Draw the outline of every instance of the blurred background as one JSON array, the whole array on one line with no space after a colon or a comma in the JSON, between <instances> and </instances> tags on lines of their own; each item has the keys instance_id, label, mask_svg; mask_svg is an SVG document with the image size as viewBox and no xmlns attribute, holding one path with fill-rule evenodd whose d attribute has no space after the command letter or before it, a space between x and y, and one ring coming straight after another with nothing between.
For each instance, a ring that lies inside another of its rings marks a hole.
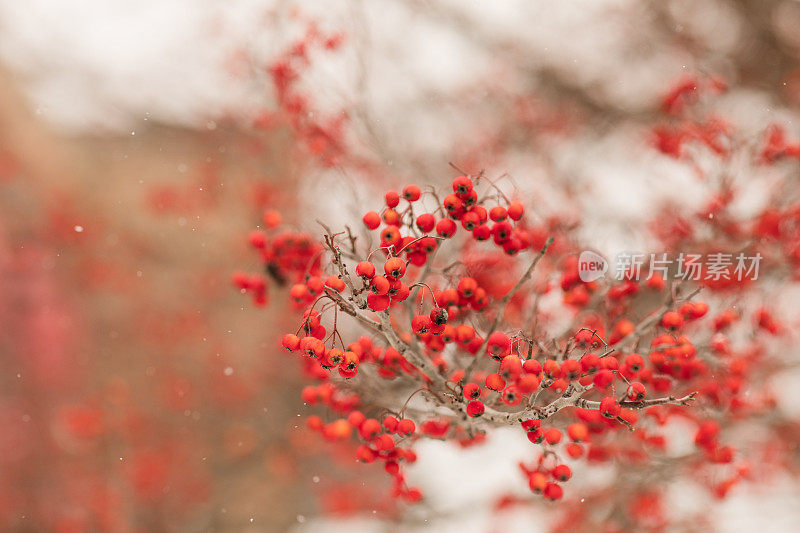
<instances>
[{"instance_id":1,"label":"blurred background","mask_svg":"<svg viewBox=\"0 0 800 533\"><path fill-rule=\"evenodd\" d=\"M287 529L390 528L396 505L363 482L387 483L377 470L348 470L348 456L319 452L320 443L302 430L299 370L276 355L276 336L294 322L282 308L285 294L278 286L270 290L271 305L259 309L230 286L231 272L259 268L245 238L267 209L279 209L290 227L314 229L303 213L310 209L337 222L373 207L365 201L374 191L411 182L445 182L450 160L473 172L485 168L514 175L514 186L538 199L543 211L589 213L593 222L580 229L600 250L639 245L646 239L630 229L650 211L656 198L691 205L702 195L691 168L660 160L641 132L658 117L664 92L684 75L716 75L725 79L732 89L720 98L719 111L753 136L777 120L795 137L800 131L800 2L793 0L602 0L485 2L445 0L310 1L114 0L0 0L0 529L12 531L282 531ZM725 503L717 514L731 529L748 521L754 504L774 517L774 532L800 528L795 487L778 486L771 492ZM434 490L443 473L466 468L434 445L416 474ZM438 517L459 516L475 493L447 495L444 487L432 501ZM488 530L487 512L479 510L470 527ZM502 471L482 489L505 483ZM426 527L426 517L406 527Z\"/></svg>"}]
</instances>

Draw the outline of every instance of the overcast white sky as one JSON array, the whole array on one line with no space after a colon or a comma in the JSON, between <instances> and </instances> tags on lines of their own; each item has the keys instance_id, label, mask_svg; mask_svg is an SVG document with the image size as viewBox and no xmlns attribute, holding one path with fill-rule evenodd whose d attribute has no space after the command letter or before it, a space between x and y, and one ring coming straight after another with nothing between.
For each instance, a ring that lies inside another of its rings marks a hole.
<instances>
[{"instance_id":1,"label":"overcast white sky","mask_svg":"<svg viewBox=\"0 0 800 533\"><path fill-rule=\"evenodd\" d=\"M33 102L52 122L69 129L125 128L147 113L160 120L190 123L224 112L247 112L260 99L250 79L236 76L229 67L239 48L270 56L292 35L292 25L269 18L276 13L286 13L297 5L332 29L343 29L355 37L348 46L391 61L369 61L370 81L380 80L380 91L373 91L374 104L380 108L432 88L444 90L485 75L493 59L474 46L461 31L453 31L453 14L478 23L488 37L522 44L530 60L568 72L581 82L598 84L600 89L635 106L647 101L680 71L682 58L658 49L630 61L626 72L611 73L607 66L629 55L630 39L621 39L621 34L636 35L629 23L636 20L637 4L634 0L576 0L569 2L524 1L492 2L439 0L428 4L436 7L432 15L422 15L411 3L397 0L280 2L272 0L139 0L135 3L124 0L0 0L0 58L22 78ZM352 88L354 64L350 62L350 79L343 78L341 65L334 63L336 78L327 78L330 92Z\"/></svg>"},{"instance_id":2,"label":"overcast white sky","mask_svg":"<svg viewBox=\"0 0 800 533\"><path fill-rule=\"evenodd\" d=\"M0 59L12 70L40 115L66 131L95 133L112 132L128 134L146 119L201 127L224 114L250 121L254 110L270 104L268 88L236 59L243 50L265 63L299 34L302 25L287 16L297 10L320 22L324 30L342 30L349 36L344 49L318 60L308 78L316 101L338 108L360 98L367 102L377 127L383 128L400 151L422 151L446 162L455 138L474 125L468 108L440 112L426 104L429 93L447 94L496 75L497 59L484 45L488 40L519 51L526 65L559 72L568 79L591 88L602 99L622 108L638 109L652 103L681 73L718 66L724 71L724 56L737 45L741 21L714 0L692 4L702 18L681 0L672 1L677 21L686 10L685 32L714 50L703 65L671 46L669 40L655 41L646 2L634 0L508 1L430 0L422 10L416 0L312 0L302 1L250 0L30 0L0 0ZM553 156L558 172L570 176L589 193L579 199L602 224L589 239L601 250L634 249L642 244L632 239L628 226L649 213L651 197L674 198L683 205L703 202L702 190L687 166L654 160L655 154L645 146L643 131L622 128L597 135L591 129ZM737 91L724 102L727 115L756 132L779 112L765 94ZM496 173L508 172L530 183L536 175L530 153L520 150ZM750 211L763 201L758 194L747 194ZM313 185L329 188L333 182L316 176ZM366 84L357 89L362 64ZM466 32L460 25L475 25Z\"/></svg>"}]
</instances>

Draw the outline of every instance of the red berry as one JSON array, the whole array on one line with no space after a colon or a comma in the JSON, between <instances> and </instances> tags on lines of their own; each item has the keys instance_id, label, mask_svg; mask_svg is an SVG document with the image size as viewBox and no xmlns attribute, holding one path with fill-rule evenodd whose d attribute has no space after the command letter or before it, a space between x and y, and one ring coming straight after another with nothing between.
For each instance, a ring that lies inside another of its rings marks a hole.
<instances>
[{"instance_id":1,"label":"red berry","mask_svg":"<svg viewBox=\"0 0 800 533\"><path fill-rule=\"evenodd\" d=\"M580 444L574 443L570 443L565 446L566 453L572 458L576 459L580 458L584 452L584 448Z\"/></svg>"},{"instance_id":2,"label":"red berry","mask_svg":"<svg viewBox=\"0 0 800 533\"><path fill-rule=\"evenodd\" d=\"M395 461L387 461L384 466L384 469L388 474L393 475L397 475L399 471L399 466L397 462Z\"/></svg>"},{"instance_id":3,"label":"red berry","mask_svg":"<svg viewBox=\"0 0 800 533\"><path fill-rule=\"evenodd\" d=\"M338 368L338 371L341 377L348 379L354 377L358 371L359 357L354 351L346 351L343 355L343 359Z\"/></svg>"},{"instance_id":4,"label":"red berry","mask_svg":"<svg viewBox=\"0 0 800 533\"><path fill-rule=\"evenodd\" d=\"M593 353L587 353L581 357L580 362L582 372L586 374L591 374L597 371L600 367L601 362L600 358L597 354Z\"/></svg>"},{"instance_id":5,"label":"red berry","mask_svg":"<svg viewBox=\"0 0 800 533\"><path fill-rule=\"evenodd\" d=\"M543 493L547 484L547 478L544 473L540 472L532 472L529 476L529 486L532 492L539 494Z\"/></svg>"},{"instance_id":6,"label":"red berry","mask_svg":"<svg viewBox=\"0 0 800 533\"><path fill-rule=\"evenodd\" d=\"M282 346L286 349L293 352L298 350L300 345L300 339L296 335L290 334L285 334L282 340Z\"/></svg>"},{"instance_id":7,"label":"red berry","mask_svg":"<svg viewBox=\"0 0 800 533\"><path fill-rule=\"evenodd\" d=\"M659 273L655 273L648 279L646 283L647 287L658 291L663 290L666 285L662 275Z\"/></svg>"},{"instance_id":8,"label":"red berry","mask_svg":"<svg viewBox=\"0 0 800 533\"><path fill-rule=\"evenodd\" d=\"M626 396L629 401L635 402L639 402L643 400L646 396L646 388L642 383L638 382L632 382L629 386L626 392Z\"/></svg>"},{"instance_id":9,"label":"red berry","mask_svg":"<svg viewBox=\"0 0 800 533\"><path fill-rule=\"evenodd\" d=\"M407 185L403 190L403 198L410 202L413 202L419 199L421 194L421 191L419 187L415 185Z\"/></svg>"},{"instance_id":10,"label":"red berry","mask_svg":"<svg viewBox=\"0 0 800 533\"><path fill-rule=\"evenodd\" d=\"M400 195L395 191L388 191L385 195L385 199L387 207L392 208L396 207L399 203Z\"/></svg>"},{"instance_id":11,"label":"red berry","mask_svg":"<svg viewBox=\"0 0 800 533\"><path fill-rule=\"evenodd\" d=\"M381 222L381 217L377 212L373 211L369 211L363 216L362 221L366 225L368 229L372 230L376 229L380 226Z\"/></svg>"},{"instance_id":12,"label":"red berry","mask_svg":"<svg viewBox=\"0 0 800 533\"><path fill-rule=\"evenodd\" d=\"M268 210L263 213L262 220L266 228L274 228L280 225L282 221L282 215L278 212L274 210Z\"/></svg>"},{"instance_id":13,"label":"red berry","mask_svg":"<svg viewBox=\"0 0 800 533\"><path fill-rule=\"evenodd\" d=\"M451 217L456 218L460 218L464 210L464 202L460 198L455 195L451 194L446 196L443 201L443 205L446 210Z\"/></svg>"},{"instance_id":14,"label":"red berry","mask_svg":"<svg viewBox=\"0 0 800 533\"><path fill-rule=\"evenodd\" d=\"M692 309L691 314L691 318L696 319L703 317L708 312L709 308L708 303L701 301L695 303Z\"/></svg>"},{"instance_id":15,"label":"red berry","mask_svg":"<svg viewBox=\"0 0 800 533\"><path fill-rule=\"evenodd\" d=\"M545 361L543 367L543 371L546 377L550 379L557 379L560 375L560 367L557 361L553 359L549 359Z\"/></svg>"},{"instance_id":16,"label":"red berry","mask_svg":"<svg viewBox=\"0 0 800 533\"><path fill-rule=\"evenodd\" d=\"M459 197L462 201L465 208L469 209L476 204L478 199L476 190L473 190L468 193L464 195Z\"/></svg>"},{"instance_id":17,"label":"red berry","mask_svg":"<svg viewBox=\"0 0 800 533\"><path fill-rule=\"evenodd\" d=\"M513 220L517 221L521 219L524 213L524 208L521 203L517 201L512 201L507 210L508 217Z\"/></svg>"},{"instance_id":18,"label":"red berry","mask_svg":"<svg viewBox=\"0 0 800 533\"><path fill-rule=\"evenodd\" d=\"M684 322L683 317L679 313L674 311L671 311L664 314L662 318L662 325L666 328L672 330L677 330L682 327Z\"/></svg>"},{"instance_id":19,"label":"red berry","mask_svg":"<svg viewBox=\"0 0 800 533\"><path fill-rule=\"evenodd\" d=\"M338 349L333 349L326 351L322 358L322 363L324 367L328 368L332 368L336 366L342 362L343 358L343 352Z\"/></svg>"},{"instance_id":20,"label":"red berry","mask_svg":"<svg viewBox=\"0 0 800 533\"><path fill-rule=\"evenodd\" d=\"M383 211L383 220L386 225L393 226L398 226L400 223L400 214L395 210L390 208Z\"/></svg>"},{"instance_id":21,"label":"red berry","mask_svg":"<svg viewBox=\"0 0 800 533\"><path fill-rule=\"evenodd\" d=\"M477 400L471 400L467 405L466 410L469 417L476 418L482 416L485 410L485 406L481 401Z\"/></svg>"},{"instance_id":22,"label":"red berry","mask_svg":"<svg viewBox=\"0 0 800 533\"><path fill-rule=\"evenodd\" d=\"M410 294L410 290L407 285L400 281L395 281L392 285L388 293L393 301L405 301Z\"/></svg>"},{"instance_id":23,"label":"red berry","mask_svg":"<svg viewBox=\"0 0 800 533\"><path fill-rule=\"evenodd\" d=\"M306 423L308 428L312 430L318 431L322 429L324 425L323 421L318 415L312 415L307 418Z\"/></svg>"},{"instance_id":24,"label":"red berry","mask_svg":"<svg viewBox=\"0 0 800 533\"><path fill-rule=\"evenodd\" d=\"M381 431L381 425L376 419L370 418L363 421L359 428L359 433L363 438L367 440L371 440L377 436Z\"/></svg>"},{"instance_id":25,"label":"red berry","mask_svg":"<svg viewBox=\"0 0 800 533\"><path fill-rule=\"evenodd\" d=\"M433 325L438 325L440 326L446 324L448 320L448 312L444 308L436 307L430 312L429 316Z\"/></svg>"},{"instance_id":26,"label":"red berry","mask_svg":"<svg viewBox=\"0 0 800 533\"><path fill-rule=\"evenodd\" d=\"M372 278L370 286L372 293L379 295L386 295L391 288L391 283L386 277L382 276L376 276Z\"/></svg>"},{"instance_id":27,"label":"red berry","mask_svg":"<svg viewBox=\"0 0 800 533\"><path fill-rule=\"evenodd\" d=\"M248 239L249 242L254 248L261 249L265 248L266 244L266 236L261 231L255 230L249 234Z\"/></svg>"},{"instance_id":28,"label":"red berry","mask_svg":"<svg viewBox=\"0 0 800 533\"><path fill-rule=\"evenodd\" d=\"M368 446L366 445L360 445L356 451L356 457L358 461L365 463L372 463L377 457L377 453Z\"/></svg>"},{"instance_id":29,"label":"red berry","mask_svg":"<svg viewBox=\"0 0 800 533\"><path fill-rule=\"evenodd\" d=\"M471 208L470 212L475 213L478 218L478 224L483 225L487 222L488 218L488 213L486 209L481 205L475 205Z\"/></svg>"},{"instance_id":30,"label":"red berry","mask_svg":"<svg viewBox=\"0 0 800 533\"><path fill-rule=\"evenodd\" d=\"M405 274L406 268L406 262L396 256L387 260L384 265L384 270L387 278L394 280L401 278Z\"/></svg>"},{"instance_id":31,"label":"red berry","mask_svg":"<svg viewBox=\"0 0 800 533\"><path fill-rule=\"evenodd\" d=\"M464 385L462 392L465 399L471 400L475 400L481 397L481 390L480 386L475 383L470 382Z\"/></svg>"},{"instance_id":32,"label":"red berry","mask_svg":"<svg viewBox=\"0 0 800 533\"><path fill-rule=\"evenodd\" d=\"M598 372L594 377L593 382L595 386L600 389L604 389L610 386L614 379L614 375L611 371L607 369L603 369Z\"/></svg>"},{"instance_id":33,"label":"red berry","mask_svg":"<svg viewBox=\"0 0 800 533\"><path fill-rule=\"evenodd\" d=\"M450 238L455 234L457 227L454 221L450 219L441 219L436 225L436 231L439 236L446 238Z\"/></svg>"},{"instance_id":34,"label":"red berry","mask_svg":"<svg viewBox=\"0 0 800 533\"><path fill-rule=\"evenodd\" d=\"M537 390L540 384L540 381L537 375L533 374L527 374L520 377L517 383L519 390L524 394L532 393Z\"/></svg>"},{"instance_id":35,"label":"red berry","mask_svg":"<svg viewBox=\"0 0 800 533\"><path fill-rule=\"evenodd\" d=\"M515 385L511 385L505 389L502 394L502 401L508 405L514 406L519 404L523 399L519 389Z\"/></svg>"},{"instance_id":36,"label":"red berry","mask_svg":"<svg viewBox=\"0 0 800 533\"><path fill-rule=\"evenodd\" d=\"M506 354L510 348L510 341L507 335L500 331L494 331L488 338L486 351L493 357L498 359Z\"/></svg>"},{"instance_id":37,"label":"red berry","mask_svg":"<svg viewBox=\"0 0 800 533\"><path fill-rule=\"evenodd\" d=\"M537 375L542 371L542 367L541 363L534 359L527 359L523 364L523 368L525 372L529 374Z\"/></svg>"},{"instance_id":38,"label":"red berry","mask_svg":"<svg viewBox=\"0 0 800 533\"><path fill-rule=\"evenodd\" d=\"M544 490L543 494L545 498L549 500L554 501L561 499L563 495L563 488L559 485L555 483L547 483Z\"/></svg>"},{"instance_id":39,"label":"red berry","mask_svg":"<svg viewBox=\"0 0 800 533\"><path fill-rule=\"evenodd\" d=\"M332 275L327 278L325 282L325 286L330 288L337 292L341 292L344 291L346 286L344 281L335 275Z\"/></svg>"},{"instance_id":40,"label":"red berry","mask_svg":"<svg viewBox=\"0 0 800 533\"><path fill-rule=\"evenodd\" d=\"M575 442L580 442L586 440L588 433L588 429L586 425L580 422L578 423L574 423L567 427L567 433L569 438Z\"/></svg>"},{"instance_id":41,"label":"red berry","mask_svg":"<svg viewBox=\"0 0 800 533\"><path fill-rule=\"evenodd\" d=\"M468 231L472 231L480 225L480 219L477 213L471 212L467 212L461 219L462 227Z\"/></svg>"},{"instance_id":42,"label":"red berry","mask_svg":"<svg viewBox=\"0 0 800 533\"><path fill-rule=\"evenodd\" d=\"M355 429L359 429L361 425L366 419L365 415L360 411L355 410L351 412L348 416L348 421Z\"/></svg>"},{"instance_id":43,"label":"red berry","mask_svg":"<svg viewBox=\"0 0 800 533\"><path fill-rule=\"evenodd\" d=\"M416 315L411 322L412 331L418 335L422 335L426 333L431 329L432 325L430 318L426 315Z\"/></svg>"},{"instance_id":44,"label":"red berry","mask_svg":"<svg viewBox=\"0 0 800 533\"><path fill-rule=\"evenodd\" d=\"M637 372L642 369L644 365L644 361L641 355L634 353L630 353L625 359L625 366L629 367L633 372Z\"/></svg>"},{"instance_id":45,"label":"red berry","mask_svg":"<svg viewBox=\"0 0 800 533\"><path fill-rule=\"evenodd\" d=\"M485 241L491 238L491 228L486 225L481 225L474 228L472 231L473 238L479 241Z\"/></svg>"},{"instance_id":46,"label":"red berry","mask_svg":"<svg viewBox=\"0 0 800 533\"><path fill-rule=\"evenodd\" d=\"M381 239L381 243L383 247L395 246L399 245L402 239L399 228L395 225L391 225L386 227L382 230L380 235Z\"/></svg>"},{"instance_id":47,"label":"red berry","mask_svg":"<svg viewBox=\"0 0 800 533\"><path fill-rule=\"evenodd\" d=\"M389 432L394 433L397 429L399 421L393 416L386 416L383 420L382 426Z\"/></svg>"},{"instance_id":48,"label":"red berry","mask_svg":"<svg viewBox=\"0 0 800 533\"><path fill-rule=\"evenodd\" d=\"M460 296L466 299L470 299L474 296L475 292L478 288L478 284L476 280L470 277L467 277L460 280L457 286L457 291Z\"/></svg>"},{"instance_id":49,"label":"red berry","mask_svg":"<svg viewBox=\"0 0 800 533\"><path fill-rule=\"evenodd\" d=\"M422 214L417 217L416 222L417 227L424 233L430 233L434 228L436 223L434 215L428 214Z\"/></svg>"},{"instance_id":50,"label":"red berry","mask_svg":"<svg viewBox=\"0 0 800 533\"><path fill-rule=\"evenodd\" d=\"M231 280L233 285L238 288L243 292L249 288L250 284L250 276L246 273L241 271L237 271L233 273Z\"/></svg>"},{"instance_id":51,"label":"red berry","mask_svg":"<svg viewBox=\"0 0 800 533\"><path fill-rule=\"evenodd\" d=\"M514 381L518 379L522 373L522 363L518 356L512 355L507 355L502 360L500 364L499 372L504 379Z\"/></svg>"},{"instance_id":52,"label":"red berry","mask_svg":"<svg viewBox=\"0 0 800 533\"><path fill-rule=\"evenodd\" d=\"M463 344L468 343L475 338L475 331L473 327L467 324L460 324L456 329L456 339L458 342Z\"/></svg>"},{"instance_id":53,"label":"red berry","mask_svg":"<svg viewBox=\"0 0 800 533\"><path fill-rule=\"evenodd\" d=\"M561 441L562 435L561 431L556 428L548 428L544 433L545 440L551 445L559 443Z\"/></svg>"},{"instance_id":54,"label":"red berry","mask_svg":"<svg viewBox=\"0 0 800 533\"><path fill-rule=\"evenodd\" d=\"M495 223L492 227L492 233L493 237L498 244L503 243L508 240L511 236L513 228L512 228L511 224L506 221Z\"/></svg>"},{"instance_id":55,"label":"red berry","mask_svg":"<svg viewBox=\"0 0 800 533\"><path fill-rule=\"evenodd\" d=\"M387 295L381 295L374 293L370 293L367 297L367 304L370 309L377 312L384 311L388 308L391 302L391 297Z\"/></svg>"},{"instance_id":56,"label":"red berry","mask_svg":"<svg viewBox=\"0 0 800 533\"><path fill-rule=\"evenodd\" d=\"M372 279L375 275L376 270L374 265L368 261L362 261L357 264L356 269L356 273L363 278L368 279Z\"/></svg>"},{"instance_id":57,"label":"red berry","mask_svg":"<svg viewBox=\"0 0 800 533\"><path fill-rule=\"evenodd\" d=\"M530 420L525 420L521 422L521 427L527 431L531 431L536 429L541 426L541 420L537 419L528 419Z\"/></svg>"},{"instance_id":58,"label":"red berry","mask_svg":"<svg viewBox=\"0 0 800 533\"><path fill-rule=\"evenodd\" d=\"M611 419L613 419L619 416L621 411L621 407L615 398L609 396L602 399L600 403L599 410L604 417Z\"/></svg>"},{"instance_id":59,"label":"red berry","mask_svg":"<svg viewBox=\"0 0 800 533\"><path fill-rule=\"evenodd\" d=\"M501 206L496 206L491 209L489 213L489 217L492 221L496 222L500 222L504 221L507 217L507 210Z\"/></svg>"},{"instance_id":60,"label":"red berry","mask_svg":"<svg viewBox=\"0 0 800 533\"><path fill-rule=\"evenodd\" d=\"M417 488L411 488L406 491L405 495L405 499L410 503L415 503L421 501L423 497L423 493Z\"/></svg>"},{"instance_id":61,"label":"red berry","mask_svg":"<svg viewBox=\"0 0 800 533\"><path fill-rule=\"evenodd\" d=\"M528 431L527 433L527 437L529 441L535 444L541 444L544 440L544 431L539 427Z\"/></svg>"},{"instance_id":62,"label":"red berry","mask_svg":"<svg viewBox=\"0 0 800 533\"><path fill-rule=\"evenodd\" d=\"M542 426L542 421L536 418L532 418L529 420L524 420L520 423L525 431L531 431Z\"/></svg>"},{"instance_id":63,"label":"red berry","mask_svg":"<svg viewBox=\"0 0 800 533\"><path fill-rule=\"evenodd\" d=\"M551 473L555 479L562 482L566 482L571 478L572 474L571 470L569 466L564 464L560 464L553 468Z\"/></svg>"},{"instance_id":64,"label":"red berry","mask_svg":"<svg viewBox=\"0 0 800 533\"><path fill-rule=\"evenodd\" d=\"M416 428L414 422L409 419L405 418L400 420L397 427L397 431L402 434L408 435L414 433Z\"/></svg>"},{"instance_id":65,"label":"red berry","mask_svg":"<svg viewBox=\"0 0 800 533\"><path fill-rule=\"evenodd\" d=\"M307 336L300 339L299 349L309 357L318 357L324 354L325 350L324 344L321 340L314 337Z\"/></svg>"},{"instance_id":66,"label":"red berry","mask_svg":"<svg viewBox=\"0 0 800 533\"><path fill-rule=\"evenodd\" d=\"M486 378L486 386L490 389L496 391L500 391L504 389L506 384L502 377L496 373L490 373Z\"/></svg>"},{"instance_id":67,"label":"red berry","mask_svg":"<svg viewBox=\"0 0 800 533\"><path fill-rule=\"evenodd\" d=\"M581 366L579 362L573 359L568 359L563 362L560 369L561 373L560 374L561 378L570 381L575 380L579 378L581 374Z\"/></svg>"},{"instance_id":68,"label":"red berry","mask_svg":"<svg viewBox=\"0 0 800 533\"><path fill-rule=\"evenodd\" d=\"M465 176L461 176L454 179L452 183L453 190L457 195L462 196L469 194L473 189L473 182L469 177Z\"/></svg>"}]
</instances>

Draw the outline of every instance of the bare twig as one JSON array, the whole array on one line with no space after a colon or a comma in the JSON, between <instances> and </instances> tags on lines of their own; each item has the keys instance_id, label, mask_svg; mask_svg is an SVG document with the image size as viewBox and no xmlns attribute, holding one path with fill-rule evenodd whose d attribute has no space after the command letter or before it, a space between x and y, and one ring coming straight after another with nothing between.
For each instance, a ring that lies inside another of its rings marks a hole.
<instances>
[{"instance_id":1,"label":"bare twig","mask_svg":"<svg viewBox=\"0 0 800 533\"><path fill-rule=\"evenodd\" d=\"M468 368L465 373L466 378L470 377L478 361L485 350L490 336L498 327L503 317L506 306L511 299L522 286L531 276L538 262L545 254L547 250L553 242L554 238L550 236L544 245L517 283L500 301L495 318L480 347L476 354L475 358Z\"/></svg>"}]
</instances>

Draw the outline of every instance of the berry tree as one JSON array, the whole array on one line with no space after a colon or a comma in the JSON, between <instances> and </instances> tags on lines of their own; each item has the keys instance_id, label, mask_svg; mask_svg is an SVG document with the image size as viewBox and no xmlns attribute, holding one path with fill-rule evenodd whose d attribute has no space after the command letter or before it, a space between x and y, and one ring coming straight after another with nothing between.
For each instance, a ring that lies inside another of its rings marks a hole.
<instances>
[{"instance_id":1,"label":"berry tree","mask_svg":"<svg viewBox=\"0 0 800 533\"><path fill-rule=\"evenodd\" d=\"M379 245L364 247L350 229L338 234L324 224L324 257L289 291L293 301L303 312L298 329L283 336L282 347L300 357L307 377L316 382L303 390L303 402L328 406L331 417L311 416L306 424L329 441L353 440L353 456L365 463L380 462L394 481L394 494L412 503L424 497L420 491L407 483L403 465L415 462L414 442L424 438L454 440L464 446L482 443L493 427L513 425L535 446L531 464L520 464L521 479L534 494L559 501L573 472L567 461L606 461L619 453L631 461L645 461L663 450L665 438L658 429L674 417L686 418L696 426L697 453L691 459L700 463L733 464L734 450L718 441L719 424L694 402L712 372L712 365L698 354L697 342L709 305L693 299L698 291L654 276L642 283L630 278L614 285L580 281L576 262L563 259L574 249L566 234L539 239L525 219L525 209L519 201L511 201L483 174L456 177L447 196L413 185L386 193L382 214L370 210L362 219L367 229L378 234ZM539 302L552 292L559 277L563 305L579 311L560 331L547 327L552 310L543 309ZM716 377L741 371L713 367Z\"/></svg>"},{"instance_id":2,"label":"berry tree","mask_svg":"<svg viewBox=\"0 0 800 533\"><path fill-rule=\"evenodd\" d=\"M506 175L491 179L481 168L480 154L500 169L511 157L518 134L537 147L542 132L561 134L516 112L505 116L501 126L452 146L458 175L443 187L410 185L369 200L372 210L361 214L362 229L316 221L322 238L315 241L310 225L301 233L269 227L249 235L270 275L284 252L279 278L292 281L288 297L301 314L296 329L285 333L280 344L297 358L309 383L301 398L313 410L306 427L362 463L380 463L392 481L392 496L412 505L426 497L406 468L417 460L417 445L427 439L449 441L461 447L482 445L498 429L512 427L531 442L530 459L518 463L520 477L502 494L487 494L496 511L555 500L550 528L557 531L613 531L711 528L709 514L670 511L670 487L696 485L713 498L725 498L740 482L769 479L782 469L797 472L796 454L789 443L798 435L798 421L775 408L779 398L773 380L792 367L791 338L771 301L796 273L796 200L789 169L797 157L797 143L776 124L761 135L739 130L715 112L715 100L728 89L719 78L684 77L661 99L661 116L647 126L652 150L691 170L710 197L702 210L654 197L652 215L636 222L656 237L645 252L662 252L674 259L683 253L762 256L761 270L738 277L714 275L707 265L698 265L699 277L681 278L675 269L631 268L614 277L583 279L577 255L589 245L580 229L595 220L589 202L574 200L574 186L563 176L551 175L538 185L561 203L558 208L520 191ZM310 95L299 96L298 77L276 77L280 69L271 71L279 98L277 117L286 116L294 133L307 142L322 169L332 167L382 184L392 172L340 130L321 152L308 128L296 128L294 99L311 106ZM762 210L743 217L736 200L747 196L744 182L754 182L773 192ZM587 471L598 466L613 469L616 478L598 484ZM550 108L554 124L569 124L569 116ZM303 241L304 255L285 243ZM290 54L277 62L285 66L298 60ZM512 102L531 96L508 91ZM245 276L234 283L247 293Z\"/></svg>"}]
</instances>

